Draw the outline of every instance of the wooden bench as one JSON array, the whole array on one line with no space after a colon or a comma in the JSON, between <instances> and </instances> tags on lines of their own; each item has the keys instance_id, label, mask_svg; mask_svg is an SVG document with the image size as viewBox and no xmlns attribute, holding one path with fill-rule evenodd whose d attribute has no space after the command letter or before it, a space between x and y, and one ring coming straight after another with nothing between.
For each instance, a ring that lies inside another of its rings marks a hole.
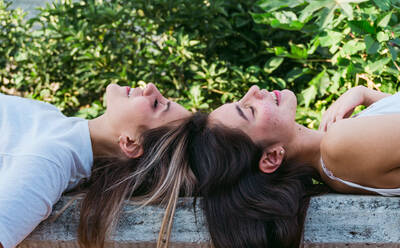
<instances>
[{"instance_id":1,"label":"wooden bench","mask_svg":"<svg viewBox=\"0 0 400 248\"><path fill-rule=\"evenodd\" d=\"M367 247L378 247L383 248L400 247L400 198L390 197L329 194L312 198L306 219L303 246L307 248L327 248L352 247L356 248ZM133 247L138 248L155 247L157 237L164 209L158 206L149 206L136 211L134 203L130 202L125 208L117 224L110 241L106 247L124 248ZM55 206L52 214L49 219L40 224L36 229L19 247L24 248L73 248L78 247L76 240L76 232L79 218L78 199L55 220L52 219L64 205L70 201L71 197L63 197ZM177 210L171 238L170 247L196 247L200 248L211 247L207 230L204 224L204 219L201 211L198 207L195 219L191 199L180 199Z\"/></svg>"}]
</instances>

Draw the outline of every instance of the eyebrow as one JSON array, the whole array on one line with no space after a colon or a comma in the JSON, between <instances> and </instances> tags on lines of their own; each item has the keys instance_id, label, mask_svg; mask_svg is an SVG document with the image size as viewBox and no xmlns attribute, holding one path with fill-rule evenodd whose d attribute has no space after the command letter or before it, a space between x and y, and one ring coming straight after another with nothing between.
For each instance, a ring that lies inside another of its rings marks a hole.
<instances>
[{"instance_id":1,"label":"eyebrow","mask_svg":"<svg viewBox=\"0 0 400 248\"><path fill-rule=\"evenodd\" d=\"M247 121L250 121L248 119L244 114L242 110L239 106L238 104L235 105L237 112L238 110L238 113L241 117Z\"/></svg>"},{"instance_id":2,"label":"eyebrow","mask_svg":"<svg viewBox=\"0 0 400 248\"><path fill-rule=\"evenodd\" d=\"M171 102L170 104L170 100L169 102L168 100L166 108L161 112L167 112L169 110Z\"/></svg>"}]
</instances>

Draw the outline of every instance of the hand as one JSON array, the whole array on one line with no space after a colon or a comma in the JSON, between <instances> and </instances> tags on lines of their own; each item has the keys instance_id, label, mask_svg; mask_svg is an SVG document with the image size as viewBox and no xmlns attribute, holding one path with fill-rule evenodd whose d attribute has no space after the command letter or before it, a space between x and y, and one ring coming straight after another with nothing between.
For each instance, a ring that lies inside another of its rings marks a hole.
<instances>
[{"instance_id":1,"label":"hand","mask_svg":"<svg viewBox=\"0 0 400 248\"><path fill-rule=\"evenodd\" d=\"M332 124L344 118L348 118L354 111L355 107L363 104L365 100L365 92L366 88L363 86L359 86L352 88L347 91L336 100L327 110L323 115L320 123L319 130L322 131L327 131Z\"/></svg>"}]
</instances>

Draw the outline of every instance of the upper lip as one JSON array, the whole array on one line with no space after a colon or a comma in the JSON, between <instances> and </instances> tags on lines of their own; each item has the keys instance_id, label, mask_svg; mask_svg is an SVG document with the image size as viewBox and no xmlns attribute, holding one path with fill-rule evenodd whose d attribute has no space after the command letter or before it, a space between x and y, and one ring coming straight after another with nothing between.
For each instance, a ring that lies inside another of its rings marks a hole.
<instances>
[{"instance_id":1,"label":"upper lip","mask_svg":"<svg viewBox=\"0 0 400 248\"><path fill-rule=\"evenodd\" d=\"M129 88L128 93L128 97L133 96L131 95L135 92L133 91L137 91L140 90L141 92L140 91L139 95L143 95L143 90L141 88L137 87L135 88Z\"/></svg>"},{"instance_id":2,"label":"upper lip","mask_svg":"<svg viewBox=\"0 0 400 248\"><path fill-rule=\"evenodd\" d=\"M280 97L279 96L279 92L275 90L271 92L273 99L276 104L277 105L279 106Z\"/></svg>"}]
</instances>

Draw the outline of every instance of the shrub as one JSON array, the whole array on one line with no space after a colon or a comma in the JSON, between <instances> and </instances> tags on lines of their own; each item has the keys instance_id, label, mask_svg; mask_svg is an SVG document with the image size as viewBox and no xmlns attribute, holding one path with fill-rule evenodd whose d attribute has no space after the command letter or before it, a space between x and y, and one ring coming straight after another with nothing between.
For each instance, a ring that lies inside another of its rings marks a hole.
<instances>
[{"instance_id":1,"label":"shrub","mask_svg":"<svg viewBox=\"0 0 400 248\"><path fill-rule=\"evenodd\" d=\"M150 82L155 83L166 96L182 104L189 109L212 109L227 101L238 100L253 83L269 90L289 88L297 94L299 101L298 121L311 127L316 127L323 110L342 93L351 87L361 84L392 93L396 90L399 75L398 54L400 45L398 25L399 21L398 0L353 1L307 0L193 0L118 0L112 1L90 0L75 2L65 0L42 8L38 16L25 22L21 11L8 10L7 5L0 0L0 56L0 80L3 91L9 91L53 103L67 114L91 118L101 114L104 108L101 103L106 84L113 83L134 86Z\"/></svg>"}]
</instances>

